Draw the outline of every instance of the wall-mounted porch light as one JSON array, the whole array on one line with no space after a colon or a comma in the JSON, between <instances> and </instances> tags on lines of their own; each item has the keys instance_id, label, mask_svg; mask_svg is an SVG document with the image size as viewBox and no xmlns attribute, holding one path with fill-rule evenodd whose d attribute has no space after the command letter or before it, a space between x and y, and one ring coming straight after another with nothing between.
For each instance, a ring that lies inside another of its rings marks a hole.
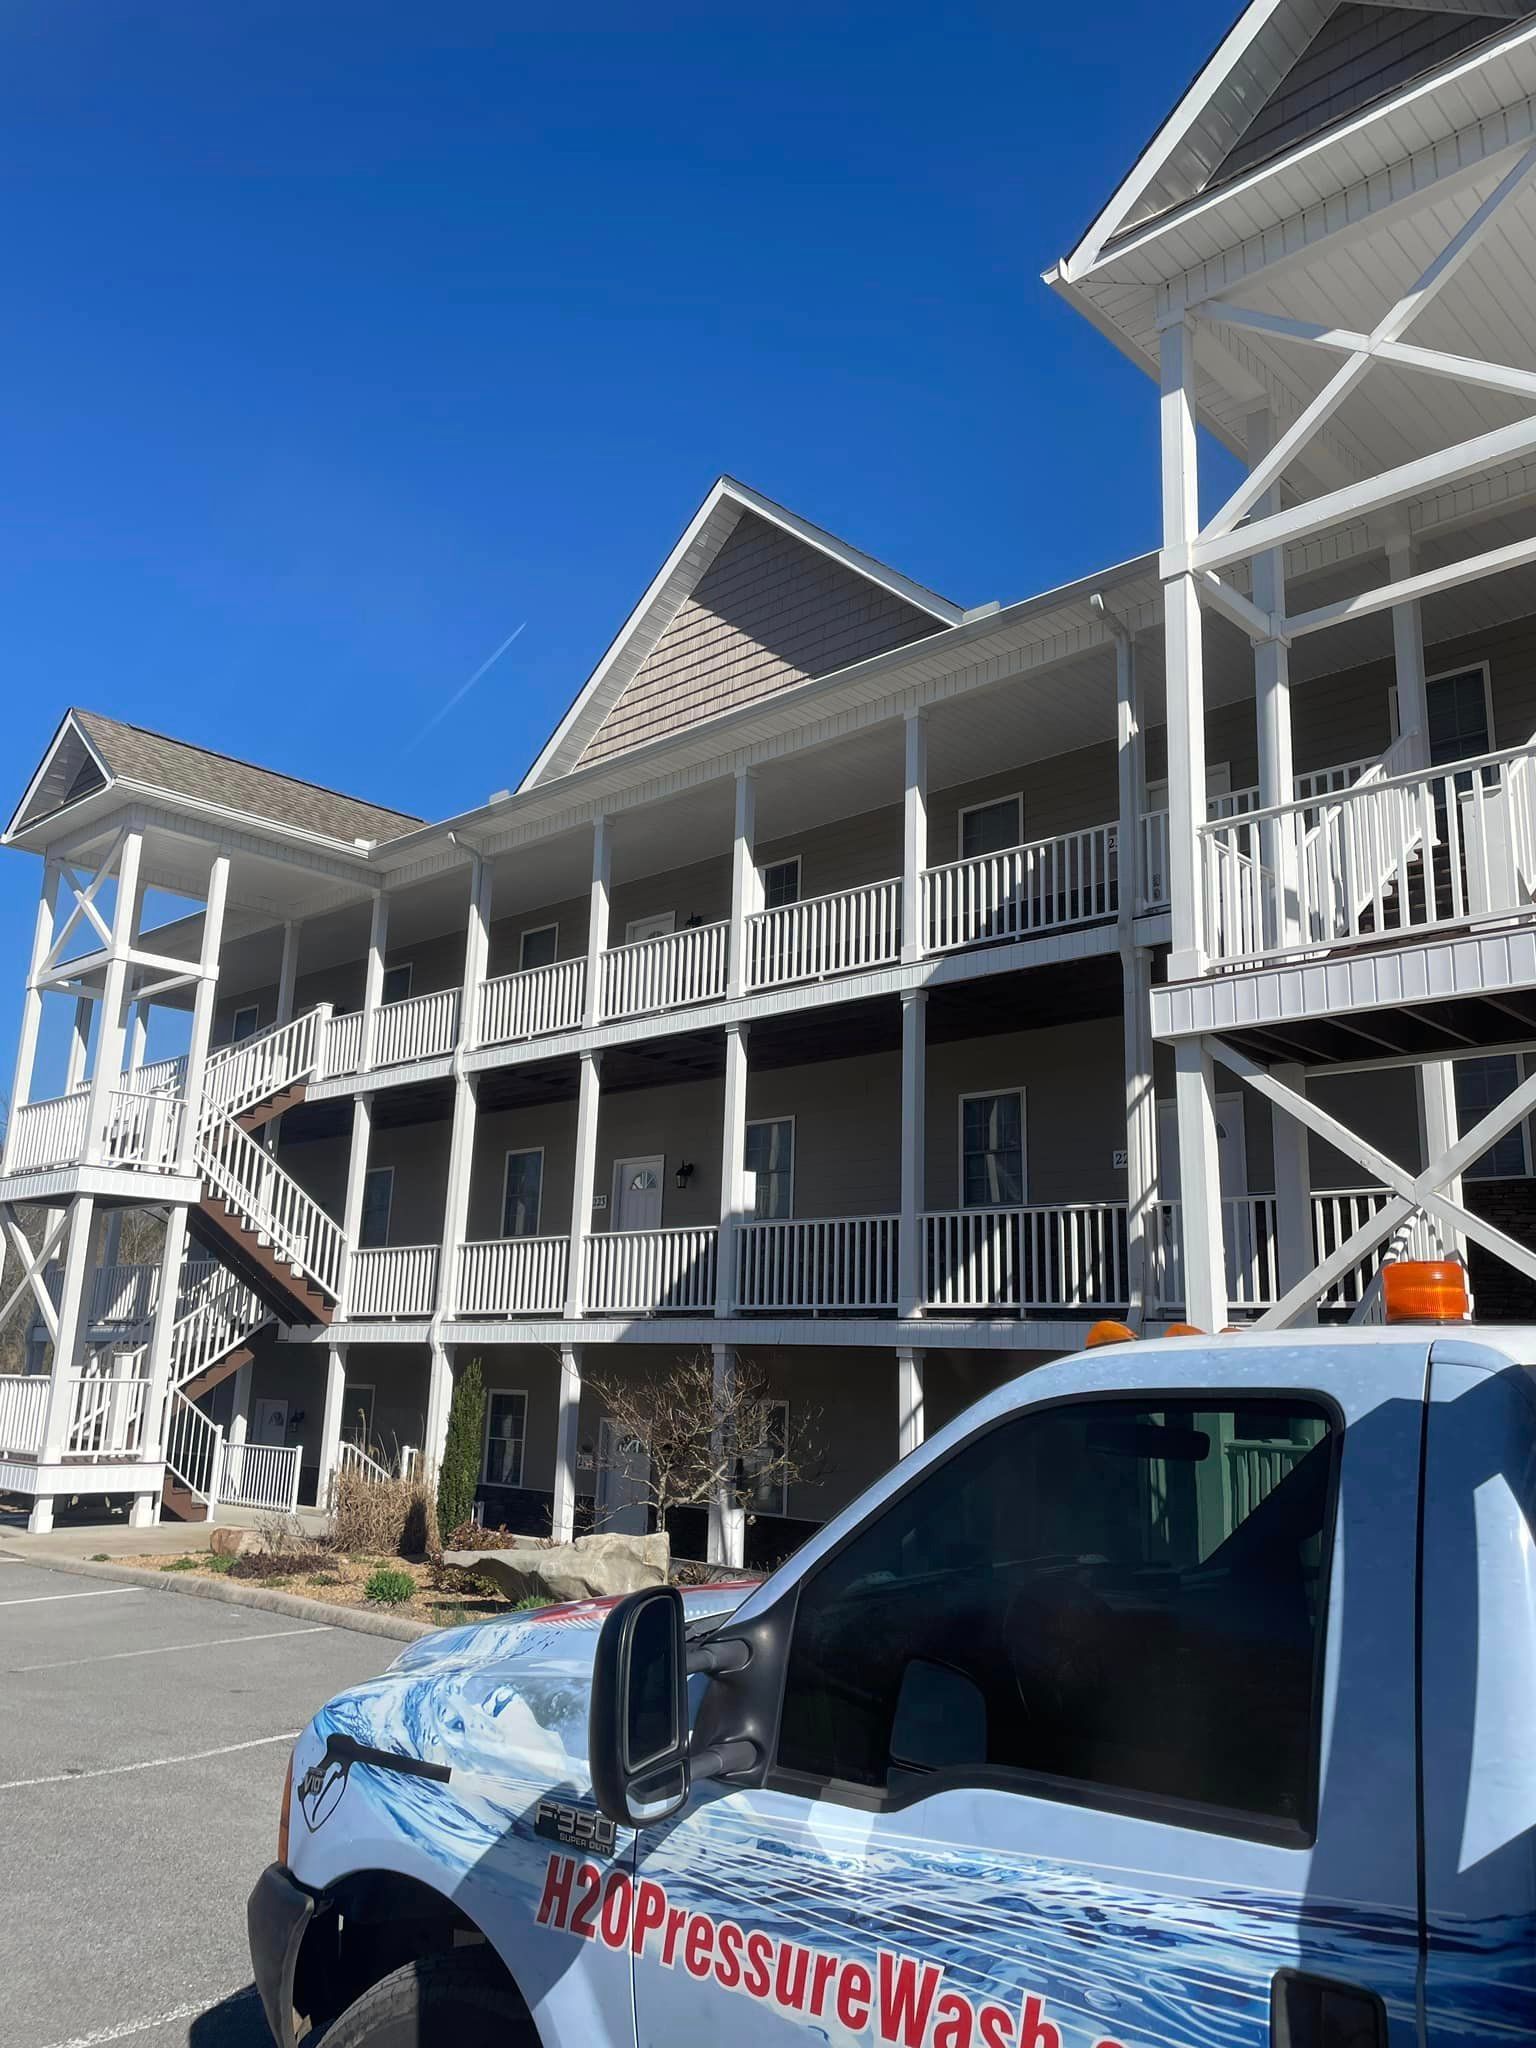
<instances>
[{"instance_id":1,"label":"wall-mounted porch light","mask_svg":"<svg viewBox=\"0 0 1536 2048\"><path fill-rule=\"evenodd\" d=\"M694 1172L694 1164L682 1160L677 1167L674 1176L674 1185L680 1191L686 1188Z\"/></svg>"}]
</instances>

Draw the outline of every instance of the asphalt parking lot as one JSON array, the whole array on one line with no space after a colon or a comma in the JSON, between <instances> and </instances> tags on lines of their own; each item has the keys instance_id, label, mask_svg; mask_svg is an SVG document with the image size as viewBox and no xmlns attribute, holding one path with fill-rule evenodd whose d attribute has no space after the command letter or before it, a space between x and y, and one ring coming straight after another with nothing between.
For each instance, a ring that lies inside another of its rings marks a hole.
<instances>
[{"instance_id":1,"label":"asphalt parking lot","mask_svg":"<svg viewBox=\"0 0 1536 2048\"><path fill-rule=\"evenodd\" d=\"M0 2048L271 2048L251 1982L244 1923L245 1898L256 1876L275 1853L277 1805L292 1738L326 1696L385 1667L400 1647L386 1640L230 1605L117 1586L6 1558L0 1536Z\"/></svg>"}]
</instances>

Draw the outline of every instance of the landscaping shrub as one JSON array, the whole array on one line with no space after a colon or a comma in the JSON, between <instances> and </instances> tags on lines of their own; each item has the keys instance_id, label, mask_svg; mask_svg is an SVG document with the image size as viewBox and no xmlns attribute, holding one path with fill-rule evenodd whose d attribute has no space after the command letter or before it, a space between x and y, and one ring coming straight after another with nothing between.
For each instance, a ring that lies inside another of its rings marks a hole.
<instances>
[{"instance_id":1,"label":"landscaping shrub","mask_svg":"<svg viewBox=\"0 0 1536 2048\"><path fill-rule=\"evenodd\" d=\"M290 1552L276 1558L263 1552L250 1552L222 1561L228 1575L237 1580L262 1582L273 1577L308 1576L328 1569L333 1561L327 1552L313 1549L308 1551Z\"/></svg>"},{"instance_id":2,"label":"landscaping shrub","mask_svg":"<svg viewBox=\"0 0 1536 2048\"><path fill-rule=\"evenodd\" d=\"M436 1517L430 1492L420 1481L405 1479L374 1480L352 1470L337 1474L332 1532L333 1547L348 1555L421 1557L438 1549Z\"/></svg>"},{"instance_id":3,"label":"landscaping shrub","mask_svg":"<svg viewBox=\"0 0 1536 2048\"><path fill-rule=\"evenodd\" d=\"M458 1377L452 1396L445 1448L438 1479L437 1517L438 1527L456 1530L471 1518L482 1459L485 1397L481 1364L478 1357L470 1360Z\"/></svg>"},{"instance_id":4,"label":"landscaping shrub","mask_svg":"<svg viewBox=\"0 0 1536 2048\"><path fill-rule=\"evenodd\" d=\"M202 1560L194 1556L181 1556L164 1562L161 1566L162 1572L182 1572L196 1570Z\"/></svg>"},{"instance_id":5,"label":"landscaping shrub","mask_svg":"<svg viewBox=\"0 0 1536 2048\"><path fill-rule=\"evenodd\" d=\"M385 1566L375 1569L364 1586L364 1596L367 1601L390 1605L401 1604L411 1599L415 1591L415 1581L409 1573L399 1569Z\"/></svg>"},{"instance_id":6,"label":"landscaping shrub","mask_svg":"<svg viewBox=\"0 0 1536 2048\"><path fill-rule=\"evenodd\" d=\"M442 1544L445 1551L506 1549L521 1544L526 1545L536 1539L520 1536L502 1526L492 1529L484 1528L470 1520L465 1520L453 1528Z\"/></svg>"}]
</instances>

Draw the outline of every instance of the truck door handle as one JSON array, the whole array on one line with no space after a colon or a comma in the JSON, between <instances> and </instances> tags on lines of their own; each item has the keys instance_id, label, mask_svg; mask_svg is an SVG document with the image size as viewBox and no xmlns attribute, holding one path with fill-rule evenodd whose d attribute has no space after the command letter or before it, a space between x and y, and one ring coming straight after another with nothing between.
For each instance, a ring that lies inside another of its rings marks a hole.
<instances>
[{"instance_id":1,"label":"truck door handle","mask_svg":"<svg viewBox=\"0 0 1536 2048\"><path fill-rule=\"evenodd\" d=\"M1286 1968L1276 1973L1271 1990L1271 2048L1388 2048L1388 2025L1384 2003L1378 1995L1360 1986Z\"/></svg>"}]
</instances>

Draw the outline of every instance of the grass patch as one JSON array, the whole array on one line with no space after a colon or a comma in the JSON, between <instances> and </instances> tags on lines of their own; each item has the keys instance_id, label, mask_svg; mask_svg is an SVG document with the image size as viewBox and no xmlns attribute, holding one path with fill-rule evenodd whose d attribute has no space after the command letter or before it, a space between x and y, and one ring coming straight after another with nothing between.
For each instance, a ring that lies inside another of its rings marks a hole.
<instances>
[{"instance_id":1,"label":"grass patch","mask_svg":"<svg viewBox=\"0 0 1536 2048\"><path fill-rule=\"evenodd\" d=\"M164 1562L160 1568L163 1572L184 1572L198 1569L201 1561L197 1556L184 1555Z\"/></svg>"},{"instance_id":2,"label":"grass patch","mask_svg":"<svg viewBox=\"0 0 1536 2048\"><path fill-rule=\"evenodd\" d=\"M98 1562L103 1562L110 1561L107 1553L96 1553L91 1555L89 1561Z\"/></svg>"},{"instance_id":3,"label":"grass patch","mask_svg":"<svg viewBox=\"0 0 1536 2048\"><path fill-rule=\"evenodd\" d=\"M364 1598L369 1602L387 1605L398 1605L410 1600L414 1595L416 1588L414 1577L408 1572L386 1566L373 1570L364 1587Z\"/></svg>"},{"instance_id":4,"label":"grass patch","mask_svg":"<svg viewBox=\"0 0 1536 2048\"><path fill-rule=\"evenodd\" d=\"M231 1573L237 1560L233 1556L210 1553L205 1562L206 1569L215 1574L223 1575Z\"/></svg>"}]
</instances>

